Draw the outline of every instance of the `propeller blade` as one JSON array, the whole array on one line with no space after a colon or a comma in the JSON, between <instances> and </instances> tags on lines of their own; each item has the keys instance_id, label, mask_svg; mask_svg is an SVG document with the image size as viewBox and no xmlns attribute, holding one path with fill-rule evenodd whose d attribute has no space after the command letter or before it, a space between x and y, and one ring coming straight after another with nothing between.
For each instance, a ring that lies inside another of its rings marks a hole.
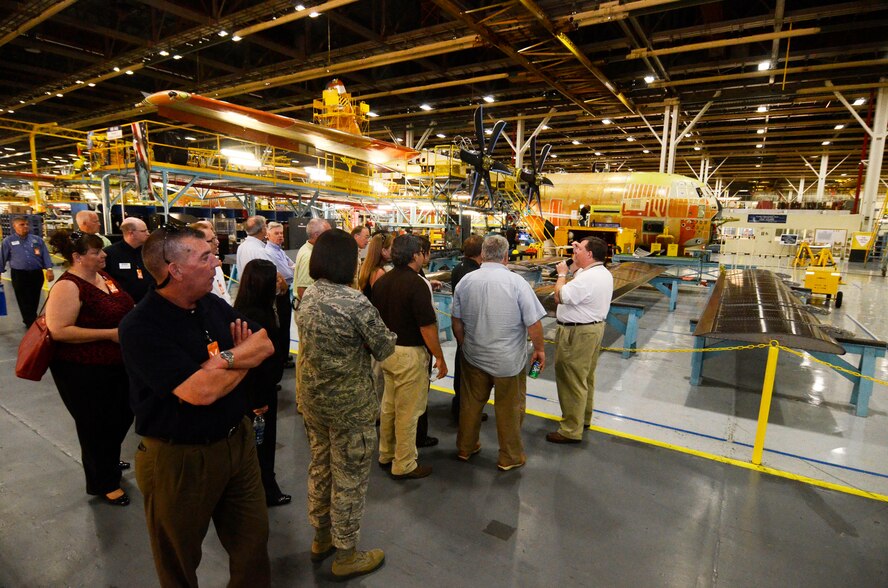
<instances>
[{"instance_id":1,"label":"propeller blade","mask_svg":"<svg viewBox=\"0 0 888 588\"><path fill-rule=\"evenodd\" d=\"M478 143L480 152L484 154L486 145L483 125L483 107L479 106L474 113L474 123L476 136Z\"/></svg>"},{"instance_id":2,"label":"propeller blade","mask_svg":"<svg viewBox=\"0 0 888 588\"><path fill-rule=\"evenodd\" d=\"M507 164L500 162L494 161L491 167L491 170L499 172L505 174L510 175L513 173L511 169Z\"/></svg>"},{"instance_id":3,"label":"propeller blade","mask_svg":"<svg viewBox=\"0 0 888 588\"><path fill-rule=\"evenodd\" d=\"M481 155L475 152L466 150L464 149L460 149L460 160L465 163L472 165L476 168L480 166L481 162Z\"/></svg>"},{"instance_id":4,"label":"propeller blade","mask_svg":"<svg viewBox=\"0 0 888 588\"><path fill-rule=\"evenodd\" d=\"M489 173L486 172L482 175L487 188L490 200L490 203L493 203L494 198L494 194Z\"/></svg>"},{"instance_id":5,"label":"propeller blade","mask_svg":"<svg viewBox=\"0 0 888 588\"><path fill-rule=\"evenodd\" d=\"M535 134L531 139L530 145L531 165L531 170L536 173L537 170L537 163L536 152L537 138Z\"/></svg>"},{"instance_id":6,"label":"propeller blade","mask_svg":"<svg viewBox=\"0 0 888 588\"><path fill-rule=\"evenodd\" d=\"M472 187L470 193L470 199L469 204L473 205L478 188L481 181L481 174L477 170L474 174Z\"/></svg>"},{"instance_id":7,"label":"propeller blade","mask_svg":"<svg viewBox=\"0 0 888 588\"><path fill-rule=\"evenodd\" d=\"M534 169L535 173L540 173L548 157L549 153L551 149L551 144L545 144L541 152L539 167Z\"/></svg>"},{"instance_id":8,"label":"propeller blade","mask_svg":"<svg viewBox=\"0 0 888 588\"><path fill-rule=\"evenodd\" d=\"M492 154L501 135L506 125L506 121L499 120L494 125L489 144L489 146L486 152L488 155Z\"/></svg>"},{"instance_id":9,"label":"propeller blade","mask_svg":"<svg viewBox=\"0 0 888 588\"><path fill-rule=\"evenodd\" d=\"M548 178L543 176L540 180L540 184L543 185L552 186L554 185L552 181Z\"/></svg>"},{"instance_id":10,"label":"propeller blade","mask_svg":"<svg viewBox=\"0 0 888 588\"><path fill-rule=\"evenodd\" d=\"M541 197L539 187L535 187L536 194L536 198L539 214L542 215L543 210L542 212Z\"/></svg>"}]
</instances>

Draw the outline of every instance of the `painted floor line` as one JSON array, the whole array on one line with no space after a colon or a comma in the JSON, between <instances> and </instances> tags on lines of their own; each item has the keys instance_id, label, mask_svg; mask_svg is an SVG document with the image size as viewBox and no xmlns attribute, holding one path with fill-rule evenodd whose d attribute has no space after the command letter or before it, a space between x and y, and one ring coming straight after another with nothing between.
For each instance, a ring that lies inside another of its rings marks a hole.
<instances>
[{"instance_id":1,"label":"painted floor line","mask_svg":"<svg viewBox=\"0 0 888 588\"><path fill-rule=\"evenodd\" d=\"M598 426L593 425L588 428L593 431L628 439L655 446L743 468L816 486L883 502L888 502L888 495L871 492L848 486L820 480L774 468L719 455L684 447L657 440ZM847 466L843 466L773 450L765 449L766 452L781 454L804 461L810 461L833 467L844 469L854 469ZM560 421L561 417L534 410L527 410L526 413L549 420ZM433 385L431 388L441 392L453 394L452 390ZM877 476L884 475L859 469L859 473ZM648 421L641 421L648 424L665 428L673 428L666 425L661 425ZM736 444L750 447L752 446L737 441ZM630 417L620 417L635 420ZM701 436L709 436L697 433Z\"/></svg>"}]
</instances>

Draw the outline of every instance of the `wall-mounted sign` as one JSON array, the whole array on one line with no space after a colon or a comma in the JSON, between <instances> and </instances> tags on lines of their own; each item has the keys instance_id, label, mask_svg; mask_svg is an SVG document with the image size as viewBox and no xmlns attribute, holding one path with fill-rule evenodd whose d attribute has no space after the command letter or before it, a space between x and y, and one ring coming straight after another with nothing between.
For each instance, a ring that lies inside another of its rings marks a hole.
<instances>
[{"instance_id":1,"label":"wall-mounted sign","mask_svg":"<svg viewBox=\"0 0 888 588\"><path fill-rule=\"evenodd\" d=\"M785 224L787 221L787 214L748 214L748 223L764 223Z\"/></svg>"}]
</instances>

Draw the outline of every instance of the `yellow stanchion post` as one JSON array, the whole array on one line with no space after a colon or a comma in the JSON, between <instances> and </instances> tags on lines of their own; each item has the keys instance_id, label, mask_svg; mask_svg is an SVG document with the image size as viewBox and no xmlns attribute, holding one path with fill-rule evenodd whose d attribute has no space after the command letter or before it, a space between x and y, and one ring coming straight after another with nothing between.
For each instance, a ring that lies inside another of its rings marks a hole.
<instances>
[{"instance_id":1,"label":"yellow stanchion post","mask_svg":"<svg viewBox=\"0 0 888 588\"><path fill-rule=\"evenodd\" d=\"M762 396L752 457L752 463L756 465L761 465L763 450L772 396L774 385L779 354L779 342L772 340L769 348L765 374L762 391Z\"/></svg>"}]
</instances>

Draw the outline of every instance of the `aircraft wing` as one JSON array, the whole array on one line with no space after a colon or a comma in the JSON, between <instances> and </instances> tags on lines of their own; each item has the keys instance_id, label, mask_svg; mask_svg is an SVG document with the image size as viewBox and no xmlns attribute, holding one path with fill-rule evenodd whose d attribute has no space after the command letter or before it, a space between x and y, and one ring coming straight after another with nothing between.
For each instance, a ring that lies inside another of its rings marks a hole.
<instances>
[{"instance_id":1,"label":"aircraft wing","mask_svg":"<svg viewBox=\"0 0 888 588\"><path fill-rule=\"evenodd\" d=\"M771 271L758 269L723 271L717 282L693 335L760 344L775 340L787 347L797 349L835 354L844 354L845 350L838 342L820 329L820 320L806 310L789 288Z\"/></svg>"},{"instance_id":2,"label":"aircraft wing","mask_svg":"<svg viewBox=\"0 0 888 588\"><path fill-rule=\"evenodd\" d=\"M154 105L161 116L236 137L297 152L303 144L313 145L318 150L380 165L395 161L407 160L419 155L418 151L392 143L324 127L303 121L181 91L165 91L148 95L139 106Z\"/></svg>"},{"instance_id":3,"label":"aircraft wing","mask_svg":"<svg viewBox=\"0 0 888 588\"><path fill-rule=\"evenodd\" d=\"M615 302L621 297L627 294L640 286L645 284L665 272L668 268L640 262L627 262L608 268L614 279L614 289L611 302ZM554 298L554 284L549 284L535 288L536 295L550 316L554 316L557 305Z\"/></svg>"}]
</instances>

